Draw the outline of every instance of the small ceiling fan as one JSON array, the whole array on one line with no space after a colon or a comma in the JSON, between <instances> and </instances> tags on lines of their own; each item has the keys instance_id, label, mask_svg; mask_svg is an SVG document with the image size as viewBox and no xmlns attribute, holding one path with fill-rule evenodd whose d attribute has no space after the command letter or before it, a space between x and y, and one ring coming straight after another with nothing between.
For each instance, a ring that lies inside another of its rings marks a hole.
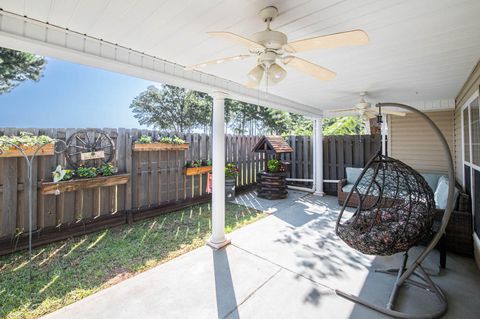
<instances>
[{"instance_id":1,"label":"small ceiling fan","mask_svg":"<svg viewBox=\"0 0 480 319\"><path fill-rule=\"evenodd\" d=\"M200 69L209 65L241 60L254 57L257 57L257 64L247 75L247 81L246 86L251 87L258 87L264 77L271 83L275 84L280 82L286 77L287 73L277 62L320 80L329 80L336 76L335 72L293 55L294 53L327 48L368 44L368 35L363 30L354 30L289 42L286 34L271 29L270 24L278 15L278 9L272 5L260 10L259 15L266 24L266 30L255 33L251 39L229 32L207 32L211 36L222 38L243 45L249 49L249 54L244 54L206 61L198 64L187 66L186 69Z\"/></svg>"},{"instance_id":2,"label":"small ceiling fan","mask_svg":"<svg viewBox=\"0 0 480 319\"><path fill-rule=\"evenodd\" d=\"M332 113L339 112L349 112L354 111L358 112L358 114L363 120L367 120L371 118L375 118L378 113L378 109L365 100L366 95L367 96L368 92L360 92L360 102L356 104L353 108L331 110ZM404 116L407 114L404 112L397 111L391 110L382 110L382 114L388 114L398 116Z\"/></svg>"}]
</instances>

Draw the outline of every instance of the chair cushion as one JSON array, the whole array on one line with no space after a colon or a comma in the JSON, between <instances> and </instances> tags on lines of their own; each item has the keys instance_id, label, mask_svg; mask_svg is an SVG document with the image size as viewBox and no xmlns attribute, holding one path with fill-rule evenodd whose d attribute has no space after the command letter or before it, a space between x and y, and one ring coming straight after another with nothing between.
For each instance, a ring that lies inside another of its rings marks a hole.
<instances>
[{"instance_id":1,"label":"chair cushion","mask_svg":"<svg viewBox=\"0 0 480 319\"><path fill-rule=\"evenodd\" d=\"M346 172L347 184L355 184L362 171L362 168L346 167Z\"/></svg>"},{"instance_id":2,"label":"chair cushion","mask_svg":"<svg viewBox=\"0 0 480 319\"><path fill-rule=\"evenodd\" d=\"M449 179L445 176L441 176L439 179L437 187L434 193L434 198L437 210L438 209L445 209L447 204L449 187ZM453 197L454 207L459 195L459 190L455 187L454 194L454 199Z\"/></svg>"},{"instance_id":3,"label":"chair cushion","mask_svg":"<svg viewBox=\"0 0 480 319\"><path fill-rule=\"evenodd\" d=\"M421 175L426 181L428 185L429 185L433 192L435 192L437 188L440 177L444 175L432 173L421 173Z\"/></svg>"},{"instance_id":4,"label":"chair cushion","mask_svg":"<svg viewBox=\"0 0 480 319\"><path fill-rule=\"evenodd\" d=\"M342 189L343 192L348 192L346 193L350 192L354 185L355 184L347 184L343 186Z\"/></svg>"}]
</instances>

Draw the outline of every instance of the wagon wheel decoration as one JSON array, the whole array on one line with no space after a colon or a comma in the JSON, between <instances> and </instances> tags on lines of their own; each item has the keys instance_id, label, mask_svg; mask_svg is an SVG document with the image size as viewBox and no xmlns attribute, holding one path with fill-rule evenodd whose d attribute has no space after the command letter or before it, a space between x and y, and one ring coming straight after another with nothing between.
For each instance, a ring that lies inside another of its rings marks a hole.
<instances>
[{"instance_id":1,"label":"wagon wheel decoration","mask_svg":"<svg viewBox=\"0 0 480 319\"><path fill-rule=\"evenodd\" d=\"M69 137L66 144L67 144L65 152L66 160L73 168L77 168L81 165L94 166L98 166L101 164L110 162L114 159L115 149L114 142L106 132L102 130L95 129L91 130L82 130L78 131Z\"/></svg>"}]
</instances>

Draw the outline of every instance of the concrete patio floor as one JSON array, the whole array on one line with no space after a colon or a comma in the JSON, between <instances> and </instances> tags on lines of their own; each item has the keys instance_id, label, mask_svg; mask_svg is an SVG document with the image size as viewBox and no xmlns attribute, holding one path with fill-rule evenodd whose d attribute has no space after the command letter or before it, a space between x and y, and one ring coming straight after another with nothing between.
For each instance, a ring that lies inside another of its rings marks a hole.
<instances>
[{"instance_id":1,"label":"concrete patio floor","mask_svg":"<svg viewBox=\"0 0 480 319\"><path fill-rule=\"evenodd\" d=\"M252 193L248 193L237 198L237 203L271 212L270 216L236 231L231 234L232 244L217 252L205 246L104 290L46 316L46 318L384 318L384 316L335 295L334 288L361 296L381 305L386 303L395 277L372 272L376 268L397 266L401 255L384 258L361 255L346 245L334 235L334 227L339 208L333 196L320 197L297 191L290 191L288 199L277 201L260 200ZM428 271L437 274L431 277L447 294L449 309L445 318L480 318L480 273L472 259L450 254L447 259L447 268L438 273L438 254L434 250L424 264ZM410 311L431 309L436 300L417 289L405 287L398 302L399 307ZM418 253L419 249L414 249L410 255Z\"/></svg>"}]
</instances>

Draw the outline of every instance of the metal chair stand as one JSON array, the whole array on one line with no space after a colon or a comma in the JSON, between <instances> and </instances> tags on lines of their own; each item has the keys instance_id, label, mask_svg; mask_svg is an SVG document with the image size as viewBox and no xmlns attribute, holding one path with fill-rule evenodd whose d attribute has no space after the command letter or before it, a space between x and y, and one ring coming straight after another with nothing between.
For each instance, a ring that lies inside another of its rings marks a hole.
<instances>
[{"instance_id":1,"label":"metal chair stand","mask_svg":"<svg viewBox=\"0 0 480 319\"><path fill-rule=\"evenodd\" d=\"M449 190L446 208L440 226L438 230L429 243L415 260L407 268L408 255L408 251L404 253L403 259L399 268L393 269L376 270L376 273L385 274L397 276L388 301L385 306L378 305L354 295L339 290L335 290L336 294L351 301L362 305L378 312L395 318L424 319L438 318L446 313L448 306L446 297L438 285L435 284L422 266L422 263L431 251L441 239L444 234L447 225L453 210L453 198L455 185L455 181L452 158L447 142L438 127L425 114L410 106L396 103L380 103L376 105L379 109L381 114L381 107L394 107L401 108L420 115L434 131L442 144L448 164ZM395 305L397 298L401 292L400 288L405 285L420 289L426 294L434 294L440 303L429 313L412 313L396 310Z\"/></svg>"}]
</instances>

